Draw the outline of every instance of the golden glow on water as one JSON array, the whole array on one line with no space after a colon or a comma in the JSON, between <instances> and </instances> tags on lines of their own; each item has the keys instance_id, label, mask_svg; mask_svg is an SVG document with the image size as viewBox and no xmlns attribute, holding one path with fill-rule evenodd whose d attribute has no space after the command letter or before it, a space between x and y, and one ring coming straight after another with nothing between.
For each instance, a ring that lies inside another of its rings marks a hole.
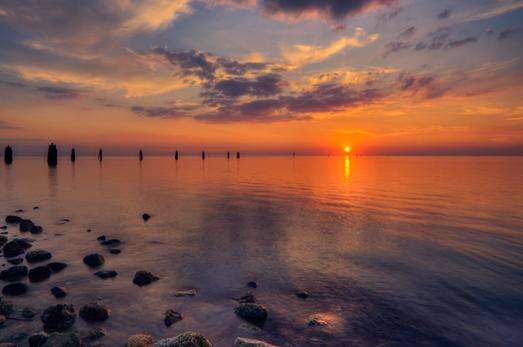
<instances>
[{"instance_id":1,"label":"golden glow on water","mask_svg":"<svg viewBox=\"0 0 523 347\"><path fill-rule=\"evenodd\" d=\"M345 179L349 179L351 174L350 156L348 155L345 156L344 165L344 175Z\"/></svg>"}]
</instances>

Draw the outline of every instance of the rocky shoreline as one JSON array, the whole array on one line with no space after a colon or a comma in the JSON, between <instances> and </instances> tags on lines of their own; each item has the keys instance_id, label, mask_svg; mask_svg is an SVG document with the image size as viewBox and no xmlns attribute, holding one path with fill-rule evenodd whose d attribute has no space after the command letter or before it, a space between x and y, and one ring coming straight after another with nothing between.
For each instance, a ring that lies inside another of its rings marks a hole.
<instances>
[{"instance_id":1,"label":"rocky shoreline","mask_svg":"<svg viewBox=\"0 0 523 347\"><path fill-rule=\"evenodd\" d=\"M80 306L79 310L71 303L65 303L70 289L57 286L50 288L50 295L61 302L50 306L40 314L30 307L19 307L16 303L16 297L30 295L32 286L44 281L52 281L53 275L67 270L68 264L54 259L52 253L46 250L37 248L38 241L21 234L37 235L45 232L44 228L29 219L25 219L17 215L9 215L4 218L7 225L0 226L0 254L11 265L0 270L0 279L3 283L0 301L0 347L24 346L35 347L44 346L51 347L98 346L103 345L103 339L109 332L97 326L87 333L80 334L74 327L78 317L87 323L101 323L111 318L111 308L98 302L87 302ZM172 346L199 347L214 346L210 340L197 332L188 331L171 338L156 340L150 335L145 333L130 336L125 345L131 347L168 347ZM269 315L267 308L258 302L253 292L258 286L256 282L252 281L246 284L247 289L245 293L234 299L237 303L233 313L248 324L262 328ZM93 252L83 256L83 262L88 269L95 269L94 275L101 280L113 278L119 275L117 270L104 268L105 260L102 254ZM39 318L42 324L41 331L19 333L6 337L1 334L2 329L9 325L11 321L32 321ZM128 284L141 287L151 285L162 279L150 271L138 269ZM117 255L121 253L122 240L101 235L96 238L100 246L107 247L110 254ZM233 345L237 347L269 347L275 345L262 341L238 336ZM185 318L183 314L171 308L165 311L163 322L158 323L170 327ZM192 297L198 294L196 289L174 292L174 297ZM19 236L9 236L8 225L10 230L18 226ZM304 291L297 291L296 296L301 299L307 299L308 293ZM144 213L141 217L145 223L150 219L151 215ZM57 222L62 225L70 221L66 217Z\"/></svg>"}]
</instances>

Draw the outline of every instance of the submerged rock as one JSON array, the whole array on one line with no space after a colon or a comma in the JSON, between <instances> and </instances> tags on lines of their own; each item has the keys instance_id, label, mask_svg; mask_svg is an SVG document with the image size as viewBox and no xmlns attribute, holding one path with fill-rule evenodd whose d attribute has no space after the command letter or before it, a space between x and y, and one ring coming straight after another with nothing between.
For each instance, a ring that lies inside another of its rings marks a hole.
<instances>
[{"instance_id":1,"label":"submerged rock","mask_svg":"<svg viewBox=\"0 0 523 347\"><path fill-rule=\"evenodd\" d=\"M301 299L307 299L309 296L308 292L304 291L298 291L297 293L296 291L296 296Z\"/></svg>"},{"instance_id":2,"label":"submerged rock","mask_svg":"<svg viewBox=\"0 0 523 347\"><path fill-rule=\"evenodd\" d=\"M157 347L212 347L212 343L199 333L195 332L186 332L176 336L176 337L164 339L158 341L152 346Z\"/></svg>"},{"instance_id":3,"label":"submerged rock","mask_svg":"<svg viewBox=\"0 0 523 347\"><path fill-rule=\"evenodd\" d=\"M23 219L19 224L19 230L22 232L27 232L31 230L36 225L29 219Z\"/></svg>"},{"instance_id":4,"label":"submerged rock","mask_svg":"<svg viewBox=\"0 0 523 347\"><path fill-rule=\"evenodd\" d=\"M82 307L79 313L80 317L86 321L91 322L97 322L104 321L108 319L110 315L110 310L101 304L96 302L92 303L88 303Z\"/></svg>"},{"instance_id":5,"label":"submerged rock","mask_svg":"<svg viewBox=\"0 0 523 347\"><path fill-rule=\"evenodd\" d=\"M62 287L54 286L56 287L52 287L50 291L52 295L56 298L64 298L67 294L66 288Z\"/></svg>"},{"instance_id":6,"label":"submerged rock","mask_svg":"<svg viewBox=\"0 0 523 347\"><path fill-rule=\"evenodd\" d=\"M18 265L22 263L23 263L23 258L12 258L7 260L10 264L14 265Z\"/></svg>"},{"instance_id":7,"label":"submerged rock","mask_svg":"<svg viewBox=\"0 0 523 347\"><path fill-rule=\"evenodd\" d=\"M107 240L101 241L101 244L107 246L116 246L120 244L121 242L120 240L116 239L109 239Z\"/></svg>"},{"instance_id":8,"label":"submerged rock","mask_svg":"<svg viewBox=\"0 0 523 347\"><path fill-rule=\"evenodd\" d=\"M1 235L0 238L0 247L4 245L7 241L9 239L5 236Z\"/></svg>"},{"instance_id":9,"label":"submerged rock","mask_svg":"<svg viewBox=\"0 0 523 347\"><path fill-rule=\"evenodd\" d=\"M268 313L265 307L261 305L253 303L244 303L237 306L234 310L235 314L249 322L257 324L263 323L267 319Z\"/></svg>"},{"instance_id":10,"label":"submerged rock","mask_svg":"<svg viewBox=\"0 0 523 347\"><path fill-rule=\"evenodd\" d=\"M29 347L41 347L44 345L48 338L48 335L44 332L38 332L40 333L36 333L30 336L28 340Z\"/></svg>"},{"instance_id":11,"label":"submerged rock","mask_svg":"<svg viewBox=\"0 0 523 347\"><path fill-rule=\"evenodd\" d=\"M127 341L126 347L152 347L154 342L154 340L152 336L145 334L137 334L129 337Z\"/></svg>"},{"instance_id":12,"label":"submerged rock","mask_svg":"<svg viewBox=\"0 0 523 347\"><path fill-rule=\"evenodd\" d=\"M33 263L40 262L48 260L52 258L52 254L49 252L45 250L37 249L39 250L33 250L28 252L25 257L28 263Z\"/></svg>"},{"instance_id":13,"label":"submerged rock","mask_svg":"<svg viewBox=\"0 0 523 347\"><path fill-rule=\"evenodd\" d=\"M169 327L175 323L182 320L183 318L182 314L172 309L169 309L165 312L164 323L166 327Z\"/></svg>"},{"instance_id":14,"label":"submerged rock","mask_svg":"<svg viewBox=\"0 0 523 347\"><path fill-rule=\"evenodd\" d=\"M151 218L151 217L152 216L147 213L143 213L142 215L142 219L146 222Z\"/></svg>"},{"instance_id":15,"label":"submerged rock","mask_svg":"<svg viewBox=\"0 0 523 347\"><path fill-rule=\"evenodd\" d=\"M26 277L28 273L28 269L27 266L21 265L16 265L18 266L13 266L8 269L4 270L0 272L0 280L6 281L13 282L19 281Z\"/></svg>"},{"instance_id":16,"label":"submerged rock","mask_svg":"<svg viewBox=\"0 0 523 347\"><path fill-rule=\"evenodd\" d=\"M52 263L48 263L47 266L50 270L51 272L56 273L60 272L61 271L68 266L66 265L68 264L61 262L50 262Z\"/></svg>"},{"instance_id":17,"label":"submerged rock","mask_svg":"<svg viewBox=\"0 0 523 347\"><path fill-rule=\"evenodd\" d=\"M1 297L0 298L0 314L3 315L9 315L13 313L14 311L14 306L12 302Z\"/></svg>"},{"instance_id":18,"label":"submerged rock","mask_svg":"<svg viewBox=\"0 0 523 347\"><path fill-rule=\"evenodd\" d=\"M255 296L251 293L249 292L238 298L236 298L236 302L237 301L240 303L255 303L256 301L256 300Z\"/></svg>"},{"instance_id":19,"label":"submerged rock","mask_svg":"<svg viewBox=\"0 0 523 347\"><path fill-rule=\"evenodd\" d=\"M147 271L140 271L136 272L134 277L133 279L133 283L139 286L144 286L149 284L155 281L159 280L159 277Z\"/></svg>"},{"instance_id":20,"label":"submerged rock","mask_svg":"<svg viewBox=\"0 0 523 347\"><path fill-rule=\"evenodd\" d=\"M83 345L77 333L73 332L64 333L60 333L54 332L49 335L46 341L41 347L79 347Z\"/></svg>"},{"instance_id":21,"label":"submerged rock","mask_svg":"<svg viewBox=\"0 0 523 347\"><path fill-rule=\"evenodd\" d=\"M33 309L29 307L25 307L22 311L22 317L29 319L31 319L36 315L36 311Z\"/></svg>"},{"instance_id":22,"label":"submerged rock","mask_svg":"<svg viewBox=\"0 0 523 347\"><path fill-rule=\"evenodd\" d=\"M278 347L275 345L273 345L263 341L259 340L252 339L240 337L237 337L235 341L233 347Z\"/></svg>"},{"instance_id":23,"label":"submerged rock","mask_svg":"<svg viewBox=\"0 0 523 347\"><path fill-rule=\"evenodd\" d=\"M20 217L15 215L9 215L5 218L5 222L9 224L17 224L23 221L23 218Z\"/></svg>"},{"instance_id":24,"label":"submerged rock","mask_svg":"<svg viewBox=\"0 0 523 347\"><path fill-rule=\"evenodd\" d=\"M105 261L103 256L97 253L93 253L88 255L83 258L83 262L90 267L98 267L104 264Z\"/></svg>"},{"instance_id":25,"label":"submerged rock","mask_svg":"<svg viewBox=\"0 0 523 347\"><path fill-rule=\"evenodd\" d=\"M32 247L32 243L27 240L22 238L16 238L8 242L3 245L3 252L5 257L9 258L17 256L24 253L28 248Z\"/></svg>"},{"instance_id":26,"label":"submerged rock","mask_svg":"<svg viewBox=\"0 0 523 347\"><path fill-rule=\"evenodd\" d=\"M103 279L113 278L117 276L119 274L114 270L102 270L97 272L93 275L95 275L100 278Z\"/></svg>"},{"instance_id":27,"label":"submerged rock","mask_svg":"<svg viewBox=\"0 0 523 347\"><path fill-rule=\"evenodd\" d=\"M3 295L10 296L17 296L22 295L26 293L28 289L28 287L25 283L17 282L16 283L12 283L7 285L3 287L2 292Z\"/></svg>"},{"instance_id":28,"label":"submerged rock","mask_svg":"<svg viewBox=\"0 0 523 347\"><path fill-rule=\"evenodd\" d=\"M43 281L47 279L52 275L51 271L48 266L39 266L29 270L28 275L29 281L32 282L39 282Z\"/></svg>"},{"instance_id":29,"label":"submerged rock","mask_svg":"<svg viewBox=\"0 0 523 347\"><path fill-rule=\"evenodd\" d=\"M247 287L255 289L256 287L257 289L257 282L253 281L249 281L247 284Z\"/></svg>"},{"instance_id":30,"label":"submerged rock","mask_svg":"<svg viewBox=\"0 0 523 347\"><path fill-rule=\"evenodd\" d=\"M74 325L76 319L76 315L73 304L59 304L52 306L48 307L42 314L41 319L44 325L44 329L47 331L64 331L68 329Z\"/></svg>"},{"instance_id":31,"label":"submerged rock","mask_svg":"<svg viewBox=\"0 0 523 347\"><path fill-rule=\"evenodd\" d=\"M121 253L121 250L119 249L113 248L115 249L111 249L108 251L112 254L116 254L114 255L119 254Z\"/></svg>"}]
</instances>

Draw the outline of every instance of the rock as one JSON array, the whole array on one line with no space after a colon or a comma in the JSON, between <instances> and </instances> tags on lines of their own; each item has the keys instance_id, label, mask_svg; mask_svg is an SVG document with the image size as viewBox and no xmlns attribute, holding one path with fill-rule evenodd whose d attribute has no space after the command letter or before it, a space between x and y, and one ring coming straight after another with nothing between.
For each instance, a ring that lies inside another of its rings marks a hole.
<instances>
[{"instance_id":1,"label":"rock","mask_svg":"<svg viewBox=\"0 0 523 347\"><path fill-rule=\"evenodd\" d=\"M41 347L44 345L48 338L48 335L44 332L38 332L40 333L36 333L30 336L28 340L29 347Z\"/></svg>"},{"instance_id":2,"label":"rock","mask_svg":"<svg viewBox=\"0 0 523 347\"><path fill-rule=\"evenodd\" d=\"M90 267L95 268L93 267L98 267L104 264L104 260L105 261L103 256L97 253L93 253L88 255L83 258L83 262Z\"/></svg>"},{"instance_id":3,"label":"rock","mask_svg":"<svg viewBox=\"0 0 523 347\"><path fill-rule=\"evenodd\" d=\"M1 297L0 298L0 314L6 316L12 314L14 311L14 306L11 301L6 300Z\"/></svg>"},{"instance_id":4,"label":"rock","mask_svg":"<svg viewBox=\"0 0 523 347\"><path fill-rule=\"evenodd\" d=\"M48 260L52 258L52 254L49 252L45 250L37 249L39 250L33 250L28 252L25 257L27 262L31 264Z\"/></svg>"},{"instance_id":5,"label":"rock","mask_svg":"<svg viewBox=\"0 0 523 347\"><path fill-rule=\"evenodd\" d=\"M52 287L50 291L53 296L58 299L59 298L64 298L67 294L67 292L65 288L63 287L55 286L53 287Z\"/></svg>"},{"instance_id":6,"label":"rock","mask_svg":"<svg viewBox=\"0 0 523 347\"><path fill-rule=\"evenodd\" d=\"M147 213L143 213L142 215L142 219L146 222L151 218L151 217L152 216Z\"/></svg>"},{"instance_id":7,"label":"rock","mask_svg":"<svg viewBox=\"0 0 523 347\"><path fill-rule=\"evenodd\" d=\"M50 277L52 273L48 266L39 266L29 270L28 275L29 281L33 283L36 282L40 282L46 280Z\"/></svg>"},{"instance_id":8,"label":"rock","mask_svg":"<svg viewBox=\"0 0 523 347\"><path fill-rule=\"evenodd\" d=\"M139 271L135 273L135 275L133 279L133 283L139 286L144 286L149 284L160 279L158 277L150 272L146 271Z\"/></svg>"},{"instance_id":9,"label":"rock","mask_svg":"<svg viewBox=\"0 0 523 347\"><path fill-rule=\"evenodd\" d=\"M256 287L257 289L257 282L253 281L251 281L247 283L247 287L255 289Z\"/></svg>"},{"instance_id":10,"label":"rock","mask_svg":"<svg viewBox=\"0 0 523 347\"><path fill-rule=\"evenodd\" d=\"M91 322L97 322L104 321L108 319L110 315L110 310L106 308L106 307L99 303L94 302L84 305L81 309L79 313L80 317L86 321Z\"/></svg>"},{"instance_id":11,"label":"rock","mask_svg":"<svg viewBox=\"0 0 523 347\"><path fill-rule=\"evenodd\" d=\"M276 346L260 340L250 339L249 338L237 337L234 343L233 347L278 347Z\"/></svg>"},{"instance_id":12,"label":"rock","mask_svg":"<svg viewBox=\"0 0 523 347\"><path fill-rule=\"evenodd\" d=\"M126 347L152 347L154 342L152 336L145 334L137 334L129 337L127 341Z\"/></svg>"},{"instance_id":13,"label":"rock","mask_svg":"<svg viewBox=\"0 0 523 347\"><path fill-rule=\"evenodd\" d=\"M64 333L60 333L54 332L48 336L48 338L42 347L78 347L82 346L81 341L77 333L73 332Z\"/></svg>"},{"instance_id":14,"label":"rock","mask_svg":"<svg viewBox=\"0 0 523 347\"><path fill-rule=\"evenodd\" d=\"M39 234L43 232L43 228L41 226L35 225L29 230L31 234Z\"/></svg>"},{"instance_id":15,"label":"rock","mask_svg":"<svg viewBox=\"0 0 523 347\"><path fill-rule=\"evenodd\" d=\"M309 296L308 292L304 291L298 291L297 293L296 291L296 296L301 299L307 299Z\"/></svg>"},{"instance_id":16,"label":"rock","mask_svg":"<svg viewBox=\"0 0 523 347\"><path fill-rule=\"evenodd\" d=\"M3 245L3 252L5 257L8 258L14 257L16 256L24 253L26 249L30 248L32 246L30 242L24 239L20 238L16 238L8 242Z\"/></svg>"},{"instance_id":17,"label":"rock","mask_svg":"<svg viewBox=\"0 0 523 347\"><path fill-rule=\"evenodd\" d=\"M3 295L10 296L17 296L22 295L26 293L28 289L28 287L25 283L17 282L16 283L12 283L7 285L3 287L2 292Z\"/></svg>"},{"instance_id":18,"label":"rock","mask_svg":"<svg viewBox=\"0 0 523 347\"><path fill-rule=\"evenodd\" d=\"M27 266L21 265L16 265L18 266L13 266L7 269L0 272L0 280L11 282L14 282L19 281L26 277L28 273L28 270Z\"/></svg>"},{"instance_id":19,"label":"rock","mask_svg":"<svg viewBox=\"0 0 523 347\"><path fill-rule=\"evenodd\" d=\"M186 290L178 291L172 294L175 297L192 297L196 295L197 294L197 290L195 289L188 289L190 290Z\"/></svg>"},{"instance_id":20,"label":"rock","mask_svg":"<svg viewBox=\"0 0 523 347\"><path fill-rule=\"evenodd\" d=\"M38 210L39 208L39 206L35 206L34 205L33 210Z\"/></svg>"},{"instance_id":21,"label":"rock","mask_svg":"<svg viewBox=\"0 0 523 347\"><path fill-rule=\"evenodd\" d=\"M6 320L6 317L5 316L0 314L0 328L3 327L4 324Z\"/></svg>"},{"instance_id":22,"label":"rock","mask_svg":"<svg viewBox=\"0 0 523 347\"><path fill-rule=\"evenodd\" d=\"M265 307L261 305L253 303L244 303L237 306L234 310L235 314L249 322L257 324L263 323L267 319L268 313Z\"/></svg>"},{"instance_id":23,"label":"rock","mask_svg":"<svg viewBox=\"0 0 523 347\"><path fill-rule=\"evenodd\" d=\"M26 211L23 209L18 209L14 211L17 213L22 213Z\"/></svg>"},{"instance_id":24,"label":"rock","mask_svg":"<svg viewBox=\"0 0 523 347\"><path fill-rule=\"evenodd\" d=\"M17 265L21 264L23 262L23 258L12 258L7 260L10 264Z\"/></svg>"},{"instance_id":25,"label":"rock","mask_svg":"<svg viewBox=\"0 0 523 347\"><path fill-rule=\"evenodd\" d=\"M120 254L121 252L121 250L120 249L112 248L114 249L111 249L108 251L112 254Z\"/></svg>"},{"instance_id":26,"label":"rock","mask_svg":"<svg viewBox=\"0 0 523 347\"><path fill-rule=\"evenodd\" d=\"M27 333L23 332L19 332L11 335L7 338L7 341L15 344L12 346L18 346L22 345L22 341L26 339L28 337ZM2 346L0 343L0 347Z\"/></svg>"},{"instance_id":27,"label":"rock","mask_svg":"<svg viewBox=\"0 0 523 347\"><path fill-rule=\"evenodd\" d=\"M102 235L100 236L96 239L100 242L105 241L107 239L105 235Z\"/></svg>"},{"instance_id":28,"label":"rock","mask_svg":"<svg viewBox=\"0 0 523 347\"><path fill-rule=\"evenodd\" d=\"M31 319L36 315L36 311L33 309L29 307L25 307L22 311L22 317L29 319Z\"/></svg>"},{"instance_id":29,"label":"rock","mask_svg":"<svg viewBox=\"0 0 523 347\"><path fill-rule=\"evenodd\" d=\"M22 232L27 232L31 230L35 225L30 219L23 219L19 224L19 230Z\"/></svg>"},{"instance_id":30,"label":"rock","mask_svg":"<svg viewBox=\"0 0 523 347\"><path fill-rule=\"evenodd\" d=\"M102 245L109 246L116 246L120 244L121 242L120 240L116 239L109 239L101 242Z\"/></svg>"},{"instance_id":31,"label":"rock","mask_svg":"<svg viewBox=\"0 0 523 347\"><path fill-rule=\"evenodd\" d=\"M5 222L9 224L17 224L23 221L23 218L22 218L18 216L13 215L9 215L5 218Z\"/></svg>"},{"instance_id":32,"label":"rock","mask_svg":"<svg viewBox=\"0 0 523 347\"><path fill-rule=\"evenodd\" d=\"M169 327L175 323L182 320L183 318L182 314L172 309L169 309L165 312L164 323L166 327Z\"/></svg>"},{"instance_id":33,"label":"rock","mask_svg":"<svg viewBox=\"0 0 523 347\"><path fill-rule=\"evenodd\" d=\"M100 278L103 279L113 278L117 276L119 274L114 270L102 270L97 272L96 271L95 275Z\"/></svg>"},{"instance_id":34,"label":"rock","mask_svg":"<svg viewBox=\"0 0 523 347\"><path fill-rule=\"evenodd\" d=\"M250 292L249 292L244 295L238 298L236 298L236 302L237 301L240 303L255 303L256 301L256 299L254 295Z\"/></svg>"},{"instance_id":35,"label":"rock","mask_svg":"<svg viewBox=\"0 0 523 347\"><path fill-rule=\"evenodd\" d=\"M53 273L57 273L61 271L68 266L66 265L68 264L61 262L50 262L52 263L48 263L47 266L50 270Z\"/></svg>"},{"instance_id":36,"label":"rock","mask_svg":"<svg viewBox=\"0 0 523 347\"><path fill-rule=\"evenodd\" d=\"M99 339L107 335L107 333L105 329L97 327L89 332L86 337L87 340L94 341Z\"/></svg>"},{"instance_id":37,"label":"rock","mask_svg":"<svg viewBox=\"0 0 523 347\"><path fill-rule=\"evenodd\" d=\"M158 341L152 346L157 347L212 347L212 343L202 335L196 332L186 332L176 336L176 337L164 339Z\"/></svg>"},{"instance_id":38,"label":"rock","mask_svg":"<svg viewBox=\"0 0 523 347\"><path fill-rule=\"evenodd\" d=\"M0 230L6 230L7 229L7 225L2 225L1 227L0 225Z\"/></svg>"},{"instance_id":39,"label":"rock","mask_svg":"<svg viewBox=\"0 0 523 347\"><path fill-rule=\"evenodd\" d=\"M7 241L9 239L5 236L1 235L0 238L0 247L4 245Z\"/></svg>"},{"instance_id":40,"label":"rock","mask_svg":"<svg viewBox=\"0 0 523 347\"><path fill-rule=\"evenodd\" d=\"M73 304L59 304L52 306L48 307L42 314L41 319L44 325L44 329L47 331L64 331L70 328L74 325L76 319L76 315Z\"/></svg>"}]
</instances>

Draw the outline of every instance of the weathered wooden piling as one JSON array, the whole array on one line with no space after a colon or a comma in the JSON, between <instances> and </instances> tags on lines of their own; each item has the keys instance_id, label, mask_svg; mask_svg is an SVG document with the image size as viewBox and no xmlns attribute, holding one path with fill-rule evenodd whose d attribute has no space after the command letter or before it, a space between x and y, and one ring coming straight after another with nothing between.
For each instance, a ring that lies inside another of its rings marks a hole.
<instances>
[{"instance_id":1,"label":"weathered wooden piling","mask_svg":"<svg viewBox=\"0 0 523 347\"><path fill-rule=\"evenodd\" d=\"M179 153L177 149L175 152L175 160L178 160L179 158Z\"/></svg>"},{"instance_id":2,"label":"weathered wooden piling","mask_svg":"<svg viewBox=\"0 0 523 347\"><path fill-rule=\"evenodd\" d=\"M55 144L53 143L51 143L48 148L48 150L47 161L49 166L54 167L57 165L57 148Z\"/></svg>"},{"instance_id":3,"label":"weathered wooden piling","mask_svg":"<svg viewBox=\"0 0 523 347\"><path fill-rule=\"evenodd\" d=\"M202 151L201 156L203 161L204 160L205 160L206 155L205 151Z\"/></svg>"},{"instance_id":4,"label":"weathered wooden piling","mask_svg":"<svg viewBox=\"0 0 523 347\"><path fill-rule=\"evenodd\" d=\"M230 153L228 150L227 155L227 159L230 159Z\"/></svg>"},{"instance_id":5,"label":"weathered wooden piling","mask_svg":"<svg viewBox=\"0 0 523 347\"><path fill-rule=\"evenodd\" d=\"M103 153L101 148L100 147L98 154L98 158L99 162L102 162L103 158Z\"/></svg>"},{"instance_id":6,"label":"weathered wooden piling","mask_svg":"<svg viewBox=\"0 0 523 347\"><path fill-rule=\"evenodd\" d=\"M240 159L240 152L237 152L236 154L236 158L239 159Z\"/></svg>"},{"instance_id":7,"label":"weathered wooden piling","mask_svg":"<svg viewBox=\"0 0 523 347\"><path fill-rule=\"evenodd\" d=\"M4 154L4 160L5 164L9 165L12 164L13 160L13 151L12 149L9 145L5 147Z\"/></svg>"},{"instance_id":8,"label":"weathered wooden piling","mask_svg":"<svg viewBox=\"0 0 523 347\"><path fill-rule=\"evenodd\" d=\"M70 156L71 162L75 162L76 158L75 148L74 147L71 151L71 155Z\"/></svg>"},{"instance_id":9,"label":"weathered wooden piling","mask_svg":"<svg viewBox=\"0 0 523 347\"><path fill-rule=\"evenodd\" d=\"M143 161L143 153L141 149L139 151L139 161Z\"/></svg>"}]
</instances>

